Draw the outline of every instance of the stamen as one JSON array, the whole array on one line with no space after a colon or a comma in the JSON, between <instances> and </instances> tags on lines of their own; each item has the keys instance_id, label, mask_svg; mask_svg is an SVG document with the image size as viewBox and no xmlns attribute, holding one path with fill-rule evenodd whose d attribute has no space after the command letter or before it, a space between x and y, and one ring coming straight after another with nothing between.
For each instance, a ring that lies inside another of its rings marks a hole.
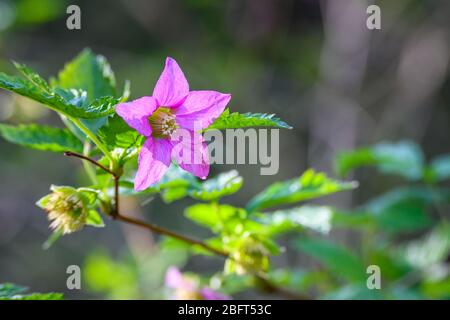
<instances>
[{"instance_id":1,"label":"stamen","mask_svg":"<svg viewBox=\"0 0 450 320\"><path fill-rule=\"evenodd\" d=\"M178 127L178 126L175 120L177 118L172 113L170 109L164 107L160 107L149 117L149 121L152 128L152 135L155 137L160 137L162 138L170 136Z\"/></svg>"}]
</instances>

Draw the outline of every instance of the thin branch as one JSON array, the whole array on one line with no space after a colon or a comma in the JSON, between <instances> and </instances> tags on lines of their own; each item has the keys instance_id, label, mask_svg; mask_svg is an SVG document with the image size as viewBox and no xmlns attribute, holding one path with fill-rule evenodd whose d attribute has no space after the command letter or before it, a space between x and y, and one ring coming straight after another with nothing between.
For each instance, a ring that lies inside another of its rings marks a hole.
<instances>
[{"instance_id":1,"label":"thin branch","mask_svg":"<svg viewBox=\"0 0 450 320\"><path fill-rule=\"evenodd\" d=\"M229 259L233 260L238 263L240 263L235 258L228 253L214 248L199 240L193 239L177 233L157 226L143 221L117 214L115 218L119 221L132 224L138 226L143 227L155 233L156 233L172 237L182 241L190 244L199 246L208 251L219 256ZM251 273L263 286L265 290L271 293L277 293L282 296L288 299L295 300L307 300L312 299L305 295L300 294L280 287L271 282L266 276L260 273Z\"/></svg>"},{"instance_id":2,"label":"thin branch","mask_svg":"<svg viewBox=\"0 0 450 320\"><path fill-rule=\"evenodd\" d=\"M112 175L114 179L115 207L111 215L113 219L148 229L150 231L159 234L168 236L190 244L198 246L216 255L224 258L233 260L238 263L241 263L227 252L215 248L200 240L194 239L144 221L122 215L119 212L119 182L120 176L115 173L96 161L84 155L68 151L63 154L66 156L73 156L88 161L97 166L106 172ZM273 283L264 275L260 273L252 273L253 276L264 286L265 290L273 293L277 293L289 299L298 300L306 300L311 299L310 297L282 288Z\"/></svg>"},{"instance_id":3,"label":"thin branch","mask_svg":"<svg viewBox=\"0 0 450 320\"><path fill-rule=\"evenodd\" d=\"M93 159L78 153L73 152L69 151L64 152L64 155L70 157L76 157L90 162L103 170L111 175L115 178L119 178L118 177L115 173L104 166L98 162Z\"/></svg>"},{"instance_id":4,"label":"thin branch","mask_svg":"<svg viewBox=\"0 0 450 320\"><path fill-rule=\"evenodd\" d=\"M156 233L172 237L187 243L198 246L210 252L223 257L228 258L229 254L225 252L218 249L214 248L199 240L193 239L177 233L155 225L153 224L122 215L118 213L115 218L117 220L138 226L143 227L155 233Z\"/></svg>"}]
</instances>

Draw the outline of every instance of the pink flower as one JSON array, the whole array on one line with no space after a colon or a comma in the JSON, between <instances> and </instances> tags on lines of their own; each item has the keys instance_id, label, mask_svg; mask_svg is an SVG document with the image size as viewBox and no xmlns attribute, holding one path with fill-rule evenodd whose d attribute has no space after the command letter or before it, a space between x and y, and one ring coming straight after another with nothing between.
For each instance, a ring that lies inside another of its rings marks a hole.
<instances>
[{"instance_id":1,"label":"pink flower","mask_svg":"<svg viewBox=\"0 0 450 320\"><path fill-rule=\"evenodd\" d=\"M208 287L199 288L195 280L189 278L182 275L182 273L175 267L170 267L167 271L165 279L165 285L170 288L175 290L174 299L181 300L230 300L230 297L221 293L214 291Z\"/></svg>"},{"instance_id":2,"label":"pink flower","mask_svg":"<svg viewBox=\"0 0 450 320\"><path fill-rule=\"evenodd\" d=\"M232 95L213 91L189 91L189 85L182 71L175 60L169 57L166 61L165 67L154 88L152 96L145 96L130 102L119 104L116 109L117 114L123 118L129 126L133 128L146 138L138 158L138 168L134 186L136 190L144 190L161 179L173 160L177 162L181 168L204 180L209 174L209 159L207 146L199 130L206 128L223 112Z\"/></svg>"}]
</instances>

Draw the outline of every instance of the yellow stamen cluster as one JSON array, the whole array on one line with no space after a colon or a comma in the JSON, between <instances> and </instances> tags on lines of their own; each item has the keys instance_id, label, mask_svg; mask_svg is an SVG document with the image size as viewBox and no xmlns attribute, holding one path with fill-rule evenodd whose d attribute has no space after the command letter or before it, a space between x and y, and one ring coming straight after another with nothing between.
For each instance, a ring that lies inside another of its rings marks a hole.
<instances>
[{"instance_id":1,"label":"yellow stamen cluster","mask_svg":"<svg viewBox=\"0 0 450 320\"><path fill-rule=\"evenodd\" d=\"M67 187L53 187L53 192L42 199L37 204L44 209L48 213L48 218L51 222L50 227L55 230L61 230L65 234L71 233L80 230L86 224L87 216L87 210L84 201L74 188Z\"/></svg>"},{"instance_id":2,"label":"yellow stamen cluster","mask_svg":"<svg viewBox=\"0 0 450 320\"><path fill-rule=\"evenodd\" d=\"M177 118L172 113L170 109L164 107L160 107L149 117L149 121L152 128L152 136L162 138L169 137L173 133L174 133L178 126L175 120Z\"/></svg>"}]
</instances>

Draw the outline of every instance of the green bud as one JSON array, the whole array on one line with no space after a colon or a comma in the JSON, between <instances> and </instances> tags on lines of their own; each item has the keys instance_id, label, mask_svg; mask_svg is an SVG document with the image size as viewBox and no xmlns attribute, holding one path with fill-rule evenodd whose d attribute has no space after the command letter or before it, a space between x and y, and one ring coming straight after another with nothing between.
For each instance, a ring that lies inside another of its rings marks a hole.
<instances>
[{"instance_id":1,"label":"green bud","mask_svg":"<svg viewBox=\"0 0 450 320\"><path fill-rule=\"evenodd\" d=\"M38 201L37 205L46 211L48 215L48 218L51 222L50 227L55 230L60 230L64 234L75 232L83 228L87 221L88 213L88 199L75 189L76 188L61 186L52 186L51 189L52 192Z\"/></svg>"}]
</instances>

